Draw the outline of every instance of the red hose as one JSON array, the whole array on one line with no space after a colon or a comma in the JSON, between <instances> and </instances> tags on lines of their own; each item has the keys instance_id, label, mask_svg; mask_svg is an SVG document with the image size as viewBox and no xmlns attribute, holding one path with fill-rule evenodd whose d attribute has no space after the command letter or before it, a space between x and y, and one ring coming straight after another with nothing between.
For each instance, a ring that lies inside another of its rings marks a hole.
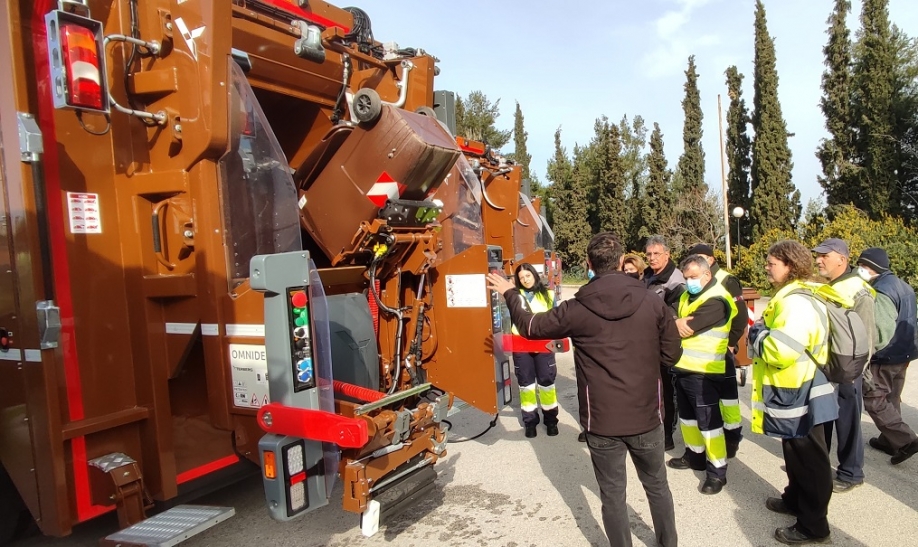
<instances>
[{"instance_id":1,"label":"red hose","mask_svg":"<svg viewBox=\"0 0 918 547\"><path fill-rule=\"evenodd\" d=\"M344 395L366 402L374 402L383 398L385 395L378 391L351 384L336 380L333 380L334 392Z\"/></svg>"},{"instance_id":2,"label":"red hose","mask_svg":"<svg viewBox=\"0 0 918 547\"><path fill-rule=\"evenodd\" d=\"M378 336L379 328L379 309L376 300L372 294L368 294L367 297L375 334ZM379 295L380 284L379 280L374 280L374 285L375 293Z\"/></svg>"}]
</instances>

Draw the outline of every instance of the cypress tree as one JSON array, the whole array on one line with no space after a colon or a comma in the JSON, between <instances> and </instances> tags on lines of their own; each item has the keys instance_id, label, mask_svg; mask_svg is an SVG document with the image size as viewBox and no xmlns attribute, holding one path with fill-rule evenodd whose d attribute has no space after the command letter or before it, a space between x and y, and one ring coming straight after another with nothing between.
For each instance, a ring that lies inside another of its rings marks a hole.
<instances>
[{"instance_id":1,"label":"cypress tree","mask_svg":"<svg viewBox=\"0 0 918 547\"><path fill-rule=\"evenodd\" d=\"M748 211L750 207L750 192L751 140L748 134L749 113L742 95L742 81L744 77L738 70L736 66L729 66L725 73L730 102L727 112L726 152L729 171L728 178L728 203L731 208L738 206ZM742 222L741 227L740 241L734 242L739 245L750 245L751 227L749 222Z\"/></svg>"},{"instance_id":2,"label":"cypress tree","mask_svg":"<svg viewBox=\"0 0 918 547\"><path fill-rule=\"evenodd\" d=\"M577 180L575 180L575 169L561 143L561 131L559 127L554 134L555 152L547 167L547 177L552 184L552 196L555 201L553 224L555 235L555 248L563 263L570 269L579 270L583 269L586 257L586 248L589 239L590 227L587 221L588 206L583 170L582 148L575 147L575 161L577 165Z\"/></svg>"},{"instance_id":3,"label":"cypress tree","mask_svg":"<svg viewBox=\"0 0 918 547\"><path fill-rule=\"evenodd\" d=\"M673 202L671 187L671 175L664 152L663 136L659 124L655 122L653 131L650 138L650 152L648 156L648 166L649 174L641 205L640 216L642 225L638 233L639 237L643 239L652 235L661 233L664 225L664 218L671 213Z\"/></svg>"},{"instance_id":4,"label":"cypress tree","mask_svg":"<svg viewBox=\"0 0 918 547\"><path fill-rule=\"evenodd\" d=\"M862 206L863 200L852 162L854 156L851 108L851 43L846 21L851 5L849 0L836 0L834 10L827 20L829 40L823 49L826 68L822 77L823 96L820 101L820 107L826 119L826 127L831 137L822 140L816 154L821 163L823 175L818 179L826 193L828 206L852 203Z\"/></svg>"},{"instance_id":5,"label":"cypress tree","mask_svg":"<svg viewBox=\"0 0 918 547\"><path fill-rule=\"evenodd\" d=\"M643 117L636 115L630 123L626 115L619 123L619 127L622 137L622 158L626 186L625 205L628 227L625 234L621 234L628 249L636 249L641 247L641 241L640 230L643 225L643 220L641 215L644 190L647 183L647 169L648 157L645 151L647 140L647 129Z\"/></svg>"},{"instance_id":6,"label":"cypress tree","mask_svg":"<svg viewBox=\"0 0 918 547\"><path fill-rule=\"evenodd\" d=\"M594 227L594 232L611 231L624 238L628 225L628 215L625 205L625 176L622 155L622 143L621 134L617 125L609 123L608 118L603 117L595 121L595 134L593 144L593 184L596 190L595 210L597 223Z\"/></svg>"},{"instance_id":7,"label":"cypress tree","mask_svg":"<svg viewBox=\"0 0 918 547\"><path fill-rule=\"evenodd\" d=\"M521 166L521 177L524 179L530 179L530 172L531 156L528 152L527 145L528 134L524 128L524 117L521 110L519 102L517 101L514 116L514 122L513 137L515 148L511 156L514 161Z\"/></svg>"},{"instance_id":8,"label":"cypress tree","mask_svg":"<svg viewBox=\"0 0 918 547\"><path fill-rule=\"evenodd\" d=\"M683 179L683 191L697 191L704 195L708 190L704 179L705 164L704 159L704 153L701 140L703 135L702 126L703 115L701 107L700 93L697 85L698 75L696 69L694 54L688 58L688 68L685 72L687 82L684 84L685 94L682 104L684 115L683 141L684 145L684 151L678 162L678 168Z\"/></svg>"},{"instance_id":9,"label":"cypress tree","mask_svg":"<svg viewBox=\"0 0 918 547\"><path fill-rule=\"evenodd\" d=\"M855 147L860 161L859 183L862 193L860 201L854 203L875 219L886 213L899 213L899 195L895 172L897 165L897 144L894 137L894 106L893 102L896 59L891 34L888 12L887 0L864 0L861 13L862 30L855 52L853 75L854 88L852 109L855 121L856 141Z\"/></svg>"},{"instance_id":10,"label":"cypress tree","mask_svg":"<svg viewBox=\"0 0 918 547\"><path fill-rule=\"evenodd\" d=\"M788 134L778 97L778 79L774 43L768 32L765 10L761 0L756 0L755 25L754 93L752 121L755 135L753 146L752 171L752 201L750 209L751 222L753 226L753 237L758 238L772 228L790 229L794 227L801 213L800 195L791 181L792 160L787 141Z\"/></svg>"}]
</instances>

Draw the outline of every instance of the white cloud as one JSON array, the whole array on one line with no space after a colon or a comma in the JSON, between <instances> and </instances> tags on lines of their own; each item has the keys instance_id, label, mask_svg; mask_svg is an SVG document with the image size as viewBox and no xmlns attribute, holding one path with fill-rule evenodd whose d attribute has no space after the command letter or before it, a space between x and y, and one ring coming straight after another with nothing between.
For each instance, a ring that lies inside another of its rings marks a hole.
<instances>
[{"instance_id":1,"label":"white cloud","mask_svg":"<svg viewBox=\"0 0 918 547\"><path fill-rule=\"evenodd\" d=\"M699 34L687 24L691 21L694 12L713 0L675 0L679 6L679 10L670 10L665 13L654 22L656 34L656 47L642 58L646 76L653 78L660 78L677 74L684 70L685 64L688 57L696 47L709 47L720 43L720 37L714 34Z\"/></svg>"}]
</instances>

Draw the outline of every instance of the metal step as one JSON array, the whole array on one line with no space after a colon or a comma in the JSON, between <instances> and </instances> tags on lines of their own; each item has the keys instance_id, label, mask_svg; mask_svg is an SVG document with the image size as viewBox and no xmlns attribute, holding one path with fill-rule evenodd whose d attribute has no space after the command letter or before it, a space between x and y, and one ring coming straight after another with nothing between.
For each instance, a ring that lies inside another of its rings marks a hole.
<instances>
[{"instance_id":1,"label":"metal step","mask_svg":"<svg viewBox=\"0 0 918 547\"><path fill-rule=\"evenodd\" d=\"M192 505L179 505L101 539L100 544L104 547L172 547L235 515L235 509L231 507L197 506Z\"/></svg>"}]
</instances>

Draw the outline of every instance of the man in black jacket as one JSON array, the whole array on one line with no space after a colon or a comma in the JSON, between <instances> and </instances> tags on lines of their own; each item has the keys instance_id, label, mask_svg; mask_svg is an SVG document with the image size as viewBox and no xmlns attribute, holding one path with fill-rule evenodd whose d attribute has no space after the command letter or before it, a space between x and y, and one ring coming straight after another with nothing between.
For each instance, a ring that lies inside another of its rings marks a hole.
<instances>
[{"instance_id":1,"label":"man in black jacket","mask_svg":"<svg viewBox=\"0 0 918 547\"><path fill-rule=\"evenodd\" d=\"M603 523L611 545L630 547L632 543L626 498L625 454L630 453L646 493L658 544L666 547L677 546L673 500L667 481L664 460L664 434L661 417L659 364L672 367L681 357L681 340L673 318L673 310L645 289L642 282L622 273L622 245L616 235L606 232L594 236L587 247L588 265L596 276L577 292L574 298L547 312L534 315L525 310L513 284L497 274L488 274L489 288L503 294L509 308L511 318L522 336L535 339L572 338L580 409L580 423L584 429L601 495Z\"/></svg>"},{"instance_id":2,"label":"man in black jacket","mask_svg":"<svg viewBox=\"0 0 918 547\"><path fill-rule=\"evenodd\" d=\"M671 258L670 250L664 237L660 235L654 235L649 237L645 245L645 250L649 266L644 274L644 282L649 290L660 296L671 309L674 317L676 316L681 295L685 292L685 278ZM675 390L675 380L668 365L660 363L660 374L662 382L663 410L663 418L665 441L665 449L670 450L674 448L673 436L678 418Z\"/></svg>"},{"instance_id":3,"label":"man in black jacket","mask_svg":"<svg viewBox=\"0 0 918 547\"><path fill-rule=\"evenodd\" d=\"M890 271L890 259L883 248L868 248L862 252L857 261L859 275L870 283L876 291L875 316L878 335L878 344L871 358L869 366L874 385L864 391L864 407L880 431L880 436L869 440L869 446L892 455L890 461L894 466L918 453L918 436L902 419L900 405L908 364L918 356L918 343L916 296L911 287Z\"/></svg>"}]
</instances>

